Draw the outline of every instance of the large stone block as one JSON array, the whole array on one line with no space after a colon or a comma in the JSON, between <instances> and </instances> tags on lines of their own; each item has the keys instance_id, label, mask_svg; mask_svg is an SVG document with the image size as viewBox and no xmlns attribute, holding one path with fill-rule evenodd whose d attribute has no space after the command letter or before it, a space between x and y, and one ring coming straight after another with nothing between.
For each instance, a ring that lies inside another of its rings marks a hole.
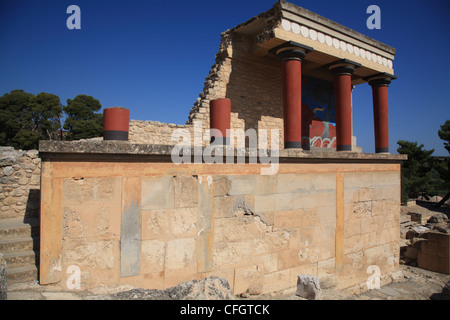
<instances>
[{"instance_id":1,"label":"large stone block","mask_svg":"<svg viewBox=\"0 0 450 320\"><path fill-rule=\"evenodd\" d=\"M141 244L141 272L145 274L146 273L160 272L164 270L164 266L166 249L166 244L164 241L156 240L143 240Z\"/></svg>"},{"instance_id":2,"label":"large stone block","mask_svg":"<svg viewBox=\"0 0 450 320\"><path fill-rule=\"evenodd\" d=\"M167 273L173 270L183 270L188 273L190 269L191 270L196 269L196 242L195 238L185 238L181 239L174 239L167 242L167 246L165 260L165 269Z\"/></svg>"},{"instance_id":3,"label":"large stone block","mask_svg":"<svg viewBox=\"0 0 450 320\"><path fill-rule=\"evenodd\" d=\"M231 186L232 182L229 180L227 176L214 176L213 181L213 193L215 197L229 195L229 194L231 190Z\"/></svg>"},{"instance_id":4,"label":"large stone block","mask_svg":"<svg viewBox=\"0 0 450 320\"><path fill-rule=\"evenodd\" d=\"M228 176L228 178L231 182L231 188L229 194L232 195L250 194L254 194L255 190L255 176L253 175L232 175Z\"/></svg>"},{"instance_id":5,"label":"large stone block","mask_svg":"<svg viewBox=\"0 0 450 320\"><path fill-rule=\"evenodd\" d=\"M374 186L373 179L374 173L372 172L351 172L349 173L345 173L344 180L344 188L345 190L350 189L369 188Z\"/></svg>"},{"instance_id":6,"label":"large stone block","mask_svg":"<svg viewBox=\"0 0 450 320\"><path fill-rule=\"evenodd\" d=\"M174 179L174 204L176 208L193 207L198 204L198 180L196 176L176 176Z\"/></svg>"},{"instance_id":7,"label":"large stone block","mask_svg":"<svg viewBox=\"0 0 450 320\"><path fill-rule=\"evenodd\" d=\"M247 291L253 294L260 294L262 290L262 281L261 272L256 264L251 266L248 266L236 268L235 270L234 289L234 293L237 294L243 293Z\"/></svg>"},{"instance_id":8,"label":"large stone block","mask_svg":"<svg viewBox=\"0 0 450 320\"><path fill-rule=\"evenodd\" d=\"M168 209L164 210L160 210L142 211L142 240L153 239L166 239L170 237L170 218L172 209Z\"/></svg>"},{"instance_id":9,"label":"large stone block","mask_svg":"<svg viewBox=\"0 0 450 320\"><path fill-rule=\"evenodd\" d=\"M118 209L111 206L99 205L92 205L72 205L64 206L63 211L63 236L71 239L82 238L91 238L95 237L110 238L112 239L120 236L120 213Z\"/></svg>"},{"instance_id":10,"label":"large stone block","mask_svg":"<svg viewBox=\"0 0 450 320\"><path fill-rule=\"evenodd\" d=\"M66 178L63 183L63 200L65 204L86 204L92 202L110 203L120 198L119 182L119 178Z\"/></svg>"},{"instance_id":11,"label":"large stone block","mask_svg":"<svg viewBox=\"0 0 450 320\"><path fill-rule=\"evenodd\" d=\"M313 174L279 174L277 180L277 193L294 193L307 192L313 190L313 186L314 176Z\"/></svg>"},{"instance_id":12,"label":"large stone block","mask_svg":"<svg viewBox=\"0 0 450 320\"><path fill-rule=\"evenodd\" d=\"M322 206L331 206L336 205L336 191L317 191L315 192L308 192L296 193L293 198L294 198L293 208L297 209L304 208L316 208Z\"/></svg>"},{"instance_id":13,"label":"large stone block","mask_svg":"<svg viewBox=\"0 0 450 320\"><path fill-rule=\"evenodd\" d=\"M274 212L274 226L281 228L299 228L318 225L318 212L316 208L311 208L307 209L298 209L278 211Z\"/></svg>"},{"instance_id":14,"label":"large stone block","mask_svg":"<svg viewBox=\"0 0 450 320\"><path fill-rule=\"evenodd\" d=\"M170 175L166 176L150 177L142 177L141 198L141 206L143 210L161 209L165 209L174 208L175 201L174 192L174 178Z\"/></svg>"}]
</instances>

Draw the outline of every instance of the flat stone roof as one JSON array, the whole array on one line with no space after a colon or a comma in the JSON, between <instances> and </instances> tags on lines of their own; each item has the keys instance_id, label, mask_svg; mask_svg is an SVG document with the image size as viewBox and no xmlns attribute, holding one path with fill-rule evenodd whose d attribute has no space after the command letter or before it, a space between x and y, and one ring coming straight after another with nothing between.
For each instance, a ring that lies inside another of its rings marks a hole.
<instances>
[{"instance_id":1,"label":"flat stone roof","mask_svg":"<svg viewBox=\"0 0 450 320\"><path fill-rule=\"evenodd\" d=\"M396 49L379 41L306 9L283 0L274 3L272 8L222 33L222 46L226 47L230 44L229 38L234 34L244 35L253 42L251 48L247 49L250 59L260 57L276 58L270 51L288 41L293 41L315 49L306 55L303 61L302 71L306 74L313 74L317 77L330 81L330 77L327 66L342 60L348 60L358 66L353 74L352 81L353 85L365 83L367 78L382 74L394 75L394 62ZM238 48L239 54L234 47L227 52L229 57L237 57L243 49Z\"/></svg>"},{"instance_id":2,"label":"flat stone roof","mask_svg":"<svg viewBox=\"0 0 450 320\"><path fill-rule=\"evenodd\" d=\"M166 145L144 144L134 144L122 141L103 141L96 140L92 141L40 141L39 146L40 157L44 160L53 160L57 161L61 160L106 161L118 161L171 162L171 154L175 146ZM338 163L342 162L353 163L399 163L407 159L407 155L399 154L381 154L350 152L342 152L319 150L314 150L310 151L294 149L281 149L279 152L279 163L323 162ZM245 156L247 158L254 156L258 156L258 152L247 149L233 149L229 147L219 147L223 149L223 155ZM195 148L191 147L187 147L191 155L203 153L207 147ZM267 154L271 156L271 150L259 150L260 154Z\"/></svg>"}]
</instances>

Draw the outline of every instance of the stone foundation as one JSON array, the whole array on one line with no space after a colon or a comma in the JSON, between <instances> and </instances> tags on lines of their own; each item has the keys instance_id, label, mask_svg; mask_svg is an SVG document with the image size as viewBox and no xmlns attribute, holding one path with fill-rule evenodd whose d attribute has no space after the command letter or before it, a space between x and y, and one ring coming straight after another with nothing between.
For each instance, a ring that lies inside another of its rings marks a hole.
<instances>
[{"instance_id":1,"label":"stone foundation","mask_svg":"<svg viewBox=\"0 0 450 320\"><path fill-rule=\"evenodd\" d=\"M376 155L352 153L281 151L279 169L277 175L260 175L264 164L173 164L170 160L170 147L126 144L116 145L104 142L84 143L41 143L40 149L43 159L41 217L41 251L40 284L57 283L65 288L72 275L69 266L78 266L81 274L81 290L104 285L127 284L150 289L165 289L182 282L214 275L227 279L234 293L263 294L295 289L298 275L307 274L318 277L322 287L347 288L364 284L370 275L367 271L368 266L377 265L383 277L397 269L399 261L400 165L401 155Z\"/></svg>"}]
</instances>

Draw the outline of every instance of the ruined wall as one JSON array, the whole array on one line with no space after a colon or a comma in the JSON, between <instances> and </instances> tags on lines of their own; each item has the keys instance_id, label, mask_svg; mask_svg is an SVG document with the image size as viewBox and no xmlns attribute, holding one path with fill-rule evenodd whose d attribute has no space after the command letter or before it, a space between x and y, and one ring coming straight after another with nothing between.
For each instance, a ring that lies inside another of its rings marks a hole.
<instances>
[{"instance_id":1,"label":"ruined wall","mask_svg":"<svg viewBox=\"0 0 450 320\"><path fill-rule=\"evenodd\" d=\"M220 98L227 98L231 100L231 128L247 130L251 128L256 130L261 129L267 129L270 143L270 129L279 129L279 144L283 146L283 111L282 90L281 69L279 63L266 58L255 57L250 54L251 46L250 40L245 36L232 33L222 35L222 42L219 52L216 56L216 62L212 67L209 75L207 76L204 89L190 111L189 118L187 123L191 123L195 120L201 120L204 129L209 128L209 101Z\"/></svg>"},{"instance_id":2,"label":"ruined wall","mask_svg":"<svg viewBox=\"0 0 450 320\"><path fill-rule=\"evenodd\" d=\"M39 196L40 190L40 181L41 161L38 157L38 151L34 150L26 151L16 150L12 147L0 147L0 202L1 206L0 219L18 218L23 219L35 217L39 217L39 212L40 200Z\"/></svg>"},{"instance_id":3,"label":"ruined wall","mask_svg":"<svg viewBox=\"0 0 450 320\"><path fill-rule=\"evenodd\" d=\"M193 125L183 125L169 124L156 121L148 121L130 120L129 127L129 143L146 144L153 144L170 145L174 145L178 143L177 141L171 141L172 134L175 130L180 129L184 129L188 130L192 138L193 136Z\"/></svg>"},{"instance_id":4,"label":"ruined wall","mask_svg":"<svg viewBox=\"0 0 450 320\"><path fill-rule=\"evenodd\" d=\"M298 274L317 275L324 287L346 288L367 283L367 266L378 265L384 277L399 266L400 168L399 164L301 164L281 164L278 175L260 176L261 165L254 164L194 165L176 165L171 163L113 162L44 162L43 193L46 208L43 213L43 223L47 223L48 232L42 235L41 252L47 257L41 260L41 283L56 282L64 287L70 274L66 272L70 266L78 266L81 271L81 290L97 286L124 283L146 288L164 289L184 281L216 275L227 279L236 294L248 291L256 295L294 289Z\"/></svg>"},{"instance_id":5,"label":"ruined wall","mask_svg":"<svg viewBox=\"0 0 450 320\"><path fill-rule=\"evenodd\" d=\"M149 143L173 145L178 142L171 141L172 132L177 129L188 129L193 142L193 127L194 121L200 121L204 132L203 143L205 147L209 142L209 131L210 126L209 107L210 100L221 98L229 98L231 102L231 129L241 129L245 131L249 129L267 129L268 143L270 147L270 129L279 129L279 145L283 146L283 115L281 69L272 60L270 64L266 58L256 62L248 58L238 56L240 51L246 53L250 45L249 41L244 36L232 35L223 40L220 50L216 57L216 61L206 79L203 90L190 111L186 125L167 124L155 121L143 121L131 120L129 137L130 143ZM234 44L235 57L231 58L226 50L232 50Z\"/></svg>"}]
</instances>

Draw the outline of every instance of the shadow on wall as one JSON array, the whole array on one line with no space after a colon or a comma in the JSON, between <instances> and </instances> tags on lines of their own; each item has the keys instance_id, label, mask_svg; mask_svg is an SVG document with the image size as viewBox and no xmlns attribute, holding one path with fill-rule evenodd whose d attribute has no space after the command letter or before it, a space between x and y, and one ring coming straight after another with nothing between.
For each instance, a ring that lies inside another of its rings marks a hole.
<instances>
[{"instance_id":1,"label":"shadow on wall","mask_svg":"<svg viewBox=\"0 0 450 320\"><path fill-rule=\"evenodd\" d=\"M32 245L32 249L34 253L35 257L35 264L37 269L38 275L37 279L39 279L39 270L40 254L39 256L40 248L40 189L31 189L30 188L23 221L26 224L30 225L31 231Z\"/></svg>"}]
</instances>

